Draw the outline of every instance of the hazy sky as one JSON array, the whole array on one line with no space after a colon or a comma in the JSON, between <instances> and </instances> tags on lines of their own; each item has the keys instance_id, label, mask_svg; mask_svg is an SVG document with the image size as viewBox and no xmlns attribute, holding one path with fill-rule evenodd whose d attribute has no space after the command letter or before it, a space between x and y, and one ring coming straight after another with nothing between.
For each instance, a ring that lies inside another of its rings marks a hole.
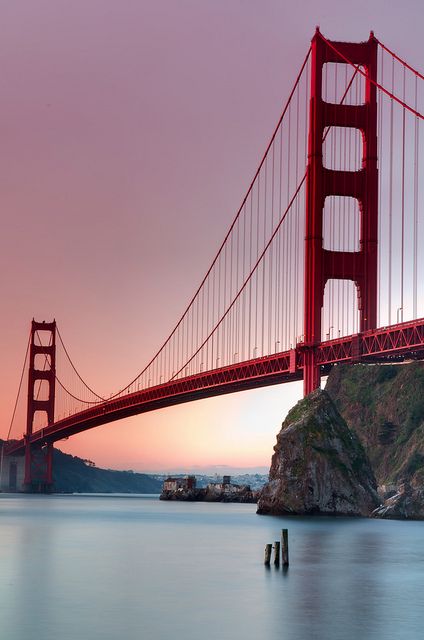
<instances>
[{"instance_id":1,"label":"hazy sky","mask_svg":"<svg viewBox=\"0 0 424 640\"><path fill-rule=\"evenodd\" d=\"M0 0L0 150L0 189L2 229L0 255L2 310L0 318L2 342L0 436L6 436L15 397L30 321L56 319L68 347L83 376L102 394L118 389L138 373L169 332L203 276L244 195L295 78L317 24L332 39L366 41L370 31L420 70L423 59L422 28L424 13L422 1L360 0L354 3L341 1L197 0ZM288 408L301 396L300 383L212 399L166 409L98 428L59 444L60 448L108 467L163 470L197 464L268 465L279 426Z\"/></svg>"}]
</instances>

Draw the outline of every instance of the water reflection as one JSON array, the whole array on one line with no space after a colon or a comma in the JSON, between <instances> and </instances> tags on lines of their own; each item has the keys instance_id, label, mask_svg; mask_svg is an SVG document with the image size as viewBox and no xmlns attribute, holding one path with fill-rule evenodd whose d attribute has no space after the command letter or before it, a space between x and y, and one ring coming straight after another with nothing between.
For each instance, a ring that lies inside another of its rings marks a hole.
<instances>
[{"instance_id":1,"label":"water reflection","mask_svg":"<svg viewBox=\"0 0 424 640\"><path fill-rule=\"evenodd\" d=\"M73 640L77 638L111 640L168 640L173 637L188 640L258 640L364 640L418 639L424 622L424 612L419 595L424 585L424 556L421 523L386 522L360 519L257 517L252 505L162 503L155 499L100 497L17 497L11 500L0 495L0 560L2 571L0 586L1 636L8 640ZM283 527L289 528L290 568L263 567L263 550L266 542L278 539Z\"/></svg>"},{"instance_id":2,"label":"water reflection","mask_svg":"<svg viewBox=\"0 0 424 640\"><path fill-rule=\"evenodd\" d=\"M307 526L296 547L296 568L292 563L288 572L290 585L289 591L284 587L280 592L280 609L276 623L284 632L284 640L300 640L305 637L353 640L359 637L370 639L415 638L424 621L424 609L419 601L410 602L405 594L400 596L397 586L399 579L403 585L407 576L418 581L422 588L424 582L422 570L418 572L408 557L418 543L417 530L409 531L408 523L384 523L362 519L353 521L322 519ZM408 541L406 545L408 551L400 562L394 551L400 547L396 534L402 527Z\"/></svg>"}]
</instances>

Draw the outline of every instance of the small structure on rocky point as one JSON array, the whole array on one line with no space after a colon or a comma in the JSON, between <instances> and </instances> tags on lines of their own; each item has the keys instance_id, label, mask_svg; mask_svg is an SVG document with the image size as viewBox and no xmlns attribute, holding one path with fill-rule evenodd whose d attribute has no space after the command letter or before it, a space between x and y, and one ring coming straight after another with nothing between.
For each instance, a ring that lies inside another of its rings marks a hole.
<instances>
[{"instance_id":1,"label":"small structure on rocky point","mask_svg":"<svg viewBox=\"0 0 424 640\"><path fill-rule=\"evenodd\" d=\"M191 475L186 477L169 477L164 480L163 485L163 491L167 491L172 492L181 491L179 492L189 491L196 488L196 479L194 475Z\"/></svg>"},{"instance_id":2,"label":"small structure on rocky point","mask_svg":"<svg viewBox=\"0 0 424 640\"><path fill-rule=\"evenodd\" d=\"M255 501L253 498L253 494L249 485L239 485L231 482L231 476L223 476L223 481L219 482L209 483L206 488L205 500L212 501L240 501L251 502Z\"/></svg>"},{"instance_id":3,"label":"small structure on rocky point","mask_svg":"<svg viewBox=\"0 0 424 640\"><path fill-rule=\"evenodd\" d=\"M226 493L237 492L245 490L245 489L250 490L250 485L240 485L231 483L231 475L224 475L222 481L223 482L214 482L208 483L207 488L210 492L211 491Z\"/></svg>"},{"instance_id":4,"label":"small structure on rocky point","mask_svg":"<svg viewBox=\"0 0 424 640\"><path fill-rule=\"evenodd\" d=\"M315 514L368 516L379 504L376 481L367 456L356 434L350 430L327 393L318 389L302 400L290 411L278 435L270 470L269 481L260 492L257 513L262 514L302 515Z\"/></svg>"}]
</instances>

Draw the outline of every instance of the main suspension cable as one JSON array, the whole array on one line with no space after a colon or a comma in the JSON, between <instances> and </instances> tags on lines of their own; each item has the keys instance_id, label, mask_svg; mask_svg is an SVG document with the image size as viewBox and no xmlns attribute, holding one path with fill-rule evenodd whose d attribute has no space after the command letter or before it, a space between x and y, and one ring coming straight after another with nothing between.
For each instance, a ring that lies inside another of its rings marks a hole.
<instances>
[{"instance_id":1,"label":"main suspension cable","mask_svg":"<svg viewBox=\"0 0 424 640\"><path fill-rule=\"evenodd\" d=\"M419 118L424 120L424 116L419 112L404 102L394 94L387 90L386 88L376 81L372 79L361 69L359 65L354 64L349 58L342 53L335 47L333 43L328 40L319 32L319 34L323 41L342 59L347 63L357 70L357 72L367 79L375 86L379 89L389 97L394 100L404 108L408 110L413 114Z\"/></svg>"},{"instance_id":2,"label":"main suspension cable","mask_svg":"<svg viewBox=\"0 0 424 640\"><path fill-rule=\"evenodd\" d=\"M78 377L93 394L97 396L101 400L95 400L91 401L80 398L74 395L62 382L57 375L56 370L54 376L56 381L63 390L71 397L78 402L89 405L93 405L100 404L105 401L105 400L93 392L84 382L74 367L73 368ZM48 363L48 358L47 354L44 354L44 368ZM65 351L66 352L62 339L56 326L60 340ZM40 337L37 330L36 334L39 341L40 345L42 344ZM72 363L68 355L68 360ZM40 392L40 386L39 389Z\"/></svg>"},{"instance_id":3,"label":"main suspension cable","mask_svg":"<svg viewBox=\"0 0 424 640\"><path fill-rule=\"evenodd\" d=\"M171 381L175 379L183 370L196 356L198 354L225 319L237 301L261 263L269 247L285 219L300 191L306 179L307 173L306 171L302 179L275 229L256 262L237 294L227 309L218 322L195 352L177 372L171 377Z\"/></svg>"},{"instance_id":4,"label":"main suspension cable","mask_svg":"<svg viewBox=\"0 0 424 640\"><path fill-rule=\"evenodd\" d=\"M25 373L29 350L31 339L31 334L29 334L24 361L21 373L18 389L11 420L7 436L7 441L9 440L17 408L21 390L23 380Z\"/></svg>"},{"instance_id":5,"label":"main suspension cable","mask_svg":"<svg viewBox=\"0 0 424 640\"><path fill-rule=\"evenodd\" d=\"M394 58L400 63L422 80L424 80L424 76L418 71L401 58L374 36L375 41L377 42L379 46Z\"/></svg>"},{"instance_id":6,"label":"main suspension cable","mask_svg":"<svg viewBox=\"0 0 424 640\"><path fill-rule=\"evenodd\" d=\"M311 51L310 46L281 115L268 144L262 158L257 170L254 175L247 192L228 231L215 256L209 268L187 307L172 331L160 348L143 369L124 387L119 391L112 395L110 399L117 397L132 386L149 368L173 337L189 311L204 285L213 268L217 262L220 255L245 206L249 196L257 179L266 159L268 153L276 137L281 124L288 110L293 96L298 86L304 70L308 62ZM169 378L172 380L176 374ZM200 349L195 352L199 353Z\"/></svg>"},{"instance_id":7,"label":"main suspension cable","mask_svg":"<svg viewBox=\"0 0 424 640\"><path fill-rule=\"evenodd\" d=\"M72 368L79 379L88 390L102 402L106 400L106 399L98 394L86 383L77 370L67 350L61 335L58 327L56 325L56 330L61 344Z\"/></svg>"}]
</instances>

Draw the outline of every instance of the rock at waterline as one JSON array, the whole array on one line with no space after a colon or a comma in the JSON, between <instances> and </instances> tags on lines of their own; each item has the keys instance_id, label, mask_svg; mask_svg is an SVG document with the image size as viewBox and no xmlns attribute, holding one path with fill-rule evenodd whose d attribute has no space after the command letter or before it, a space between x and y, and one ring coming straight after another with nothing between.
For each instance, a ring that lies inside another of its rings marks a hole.
<instances>
[{"instance_id":1,"label":"rock at waterline","mask_svg":"<svg viewBox=\"0 0 424 640\"><path fill-rule=\"evenodd\" d=\"M389 498L372 513L372 517L387 519L399 519L424 520L424 490L422 487L418 488L411 487L407 482L400 486L398 492Z\"/></svg>"},{"instance_id":2,"label":"rock at waterline","mask_svg":"<svg viewBox=\"0 0 424 640\"><path fill-rule=\"evenodd\" d=\"M278 435L271 464L269 480L260 493L257 513L281 515L292 514L304 515L309 514L363 516L368 516L380 503L377 493L376 481L366 454L357 436L350 430L326 392L318 389L302 400L290 411Z\"/></svg>"}]
</instances>

